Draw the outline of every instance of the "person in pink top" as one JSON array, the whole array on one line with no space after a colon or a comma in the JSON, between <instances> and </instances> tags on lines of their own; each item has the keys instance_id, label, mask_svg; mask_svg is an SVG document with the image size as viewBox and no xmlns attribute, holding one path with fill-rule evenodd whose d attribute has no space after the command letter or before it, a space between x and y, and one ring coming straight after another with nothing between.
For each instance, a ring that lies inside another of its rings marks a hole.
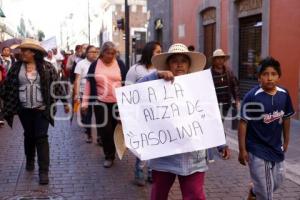
<instances>
[{"instance_id":1,"label":"person in pink top","mask_svg":"<svg viewBox=\"0 0 300 200\"><path fill-rule=\"evenodd\" d=\"M124 80L126 76L128 70L125 66L124 63L119 60L117 60L116 55L117 50L115 45L111 42L105 42L101 48L100 57L93 63L91 65L88 72L86 85L85 90L83 97L82 108L82 112L86 112L89 104L92 100L96 100L96 104L94 108L97 126L97 134L100 134L102 140L105 157L104 166L106 168L110 168L113 164L115 158L115 154L116 150L113 137L114 131L117 124L117 108L115 92L115 88L121 87Z\"/></svg>"}]
</instances>

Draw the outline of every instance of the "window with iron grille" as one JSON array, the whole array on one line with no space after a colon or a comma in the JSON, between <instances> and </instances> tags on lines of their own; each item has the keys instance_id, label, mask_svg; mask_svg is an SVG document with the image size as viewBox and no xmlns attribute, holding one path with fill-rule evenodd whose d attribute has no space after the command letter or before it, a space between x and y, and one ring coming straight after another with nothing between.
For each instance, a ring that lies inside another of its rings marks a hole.
<instances>
[{"instance_id":1,"label":"window with iron grille","mask_svg":"<svg viewBox=\"0 0 300 200\"><path fill-rule=\"evenodd\" d=\"M240 37L239 48L239 75L240 79L255 80L256 80L256 69L260 58L261 50L261 15L255 15L257 16L253 16L240 19L240 29L239 33Z\"/></svg>"},{"instance_id":2,"label":"window with iron grille","mask_svg":"<svg viewBox=\"0 0 300 200\"><path fill-rule=\"evenodd\" d=\"M257 84L257 78L256 73L261 54L262 23L262 19L261 14L248 17L240 18L239 23L239 74L241 93L243 94L255 85Z\"/></svg>"}]
</instances>

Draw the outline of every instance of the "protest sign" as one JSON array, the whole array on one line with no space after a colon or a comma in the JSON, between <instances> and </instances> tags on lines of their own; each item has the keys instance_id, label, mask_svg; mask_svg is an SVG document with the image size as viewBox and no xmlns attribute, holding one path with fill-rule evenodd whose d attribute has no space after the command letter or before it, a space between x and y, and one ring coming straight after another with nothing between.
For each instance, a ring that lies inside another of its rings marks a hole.
<instances>
[{"instance_id":1,"label":"protest sign","mask_svg":"<svg viewBox=\"0 0 300 200\"><path fill-rule=\"evenodd\" d=\"M54 37L52 37L46 40L42 41L42 42L41 44L46 51L56 48L57 48L57 43L55 35Z\"/></svg>"},{"instance_id":2,"label":"protest sign","mask_svg":"<svg viewBox=\"0 0 300 200\"><path fill-rule=\"evenodd\" d=\"M193 151L205 149L225 144L225 139L224 130L219 109L213 81L210 69L199 72L175 77L175 79L173 83L162 80L158 80L131 85L116 89L116 93L126 146L137 156L142 160L146 160L156 158Z\"/></svg>"}]
</instances>

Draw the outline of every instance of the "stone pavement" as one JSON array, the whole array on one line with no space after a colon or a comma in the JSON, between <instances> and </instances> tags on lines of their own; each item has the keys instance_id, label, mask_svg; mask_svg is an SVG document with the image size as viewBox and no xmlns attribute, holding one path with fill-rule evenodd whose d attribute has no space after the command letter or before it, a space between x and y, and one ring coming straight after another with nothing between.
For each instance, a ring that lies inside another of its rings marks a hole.
<instances>
[{"instance_id":1,"label":"stone pavement","mask_svg":"<svg viewBox=\"0 0 300 200\"><path fill-rule=\"evenodd\" d=\"M300 139L299 135L300 131L300 121L296 120L292 120L291 122L290 139L288 150L285 156L285 165L287 173L286 172L286 177L290 180L300 185L300 147L299 149ZM237 132L232 130L228 128L225 128L227 135L227 142L229 143L230 147L236 151L238 151ZM230 127L230 122L225 122L225 127Z\"/></svg>"},{"instance_id":2,"label":"stone pavement","mask_svg":"<svg viewBox=\"0 0 300 200\"><path fill-rule=\"evenodd\" d=\"M56 122L56 126L49 129L51 154L50 183L48 186L39 186L37 170L31 173L25 171L25 163L23 149L23 142L22 129L16 116L13 130L6 126L0 130L0 199L23 199L19 196L29 195L36 195L42 197L46 194L53 197L53 199L83 200L120 199L127 199L138 200L149 199L150 189L151 185L144 187L138 187L132 184L133 172L133 168L135 159L129 152L122 161L117 159L113 167L109 169L102 168L103 158L102 149L95 144L85 144L83 130L73 123L72 127L68 121L61 122ZM205 188L208 200L243 200L247 194L249 180L248 169L238 164L237 159L237 152L233 151L233 156L229 161L218 160L214 163L210 164L210 168L206 175L206 183ZM275 193L276 200L300 200L300 185L288 179L287 179L283 187ZM169 199L181 199L181 195L178 183L177 181L172 188L170 194Z\"/></svg>"}]
</instances>

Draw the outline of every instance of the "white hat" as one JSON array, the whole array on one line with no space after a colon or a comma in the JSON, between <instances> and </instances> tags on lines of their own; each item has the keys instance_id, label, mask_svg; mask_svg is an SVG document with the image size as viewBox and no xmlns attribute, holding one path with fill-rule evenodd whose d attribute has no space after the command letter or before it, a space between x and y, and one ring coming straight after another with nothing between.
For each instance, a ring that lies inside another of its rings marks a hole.
<instances>
[{"instance_id":1,"label":"white hat","mask_svg":"<svg viewBox=\"0 0 300 200\"><path fill-rule=\"evenodd\" d=\"M194 52L189 51L187 47L184 44L178 43L171 45L167 53L162 53L152 57L152 64L159 70L168 70L167 61L168 57L175 54L182 54L186 55L190 58L191 62L191 64L189 70L190 73L202 70L205 66L206 62L206 58L205 55L199 52L193 51Z\"/></svg>"},{"instance_id":2,"label":"white hat","mask_svg":"<svg viewBox=\"0 0 300 200\"><path fill-rule=\"evenodd\" d=\"M126 147L123 133L122 124L120 123L119 122L115 128L114 133L114 141L117 153L121 161L122 157L123 159L124 153L125 153L127 148Z\"/></svg>"},{"instance_id":3,"label":"white hat","mask_svg":"<svg viewBox=\"0 0 300 200\"><path fill-rule=\"evenodd\" d=\"M224 57L226 60L229 59L230 56L224 53L225 52L221 49L216 49L213 53L212 59L218 57Z\"/></svg>"}]
</instances>

